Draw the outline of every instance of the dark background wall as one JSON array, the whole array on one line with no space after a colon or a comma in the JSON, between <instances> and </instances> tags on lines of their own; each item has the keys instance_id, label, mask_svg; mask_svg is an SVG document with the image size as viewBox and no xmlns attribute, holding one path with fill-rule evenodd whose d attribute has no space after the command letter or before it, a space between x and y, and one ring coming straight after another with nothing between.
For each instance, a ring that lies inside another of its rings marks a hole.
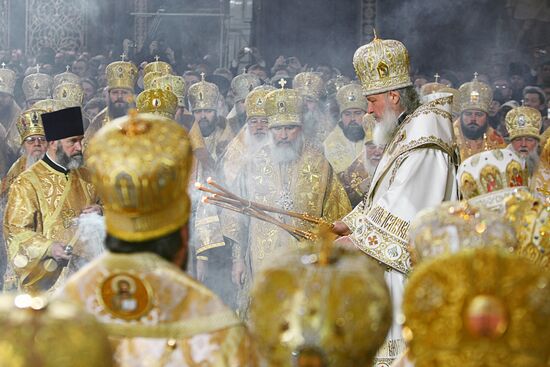
<instances>
[{"instance_id":1,"label":"dark background wall","mask_svg":"<svg viewBox=\"0 0 550 367\"><path fill-rule=\"evenodd\" d=\"M352 72L351 60L360 38L359 30L360 24L360 2L355 0L257 0L255 4L256 8L253 30L255 34L253 43L259 47L268 62L272 62L280 55L287 56L296 56L304 63L314 66L320 62L327 62L341 69L346 73Z\"/></svg>"}]
</instances>

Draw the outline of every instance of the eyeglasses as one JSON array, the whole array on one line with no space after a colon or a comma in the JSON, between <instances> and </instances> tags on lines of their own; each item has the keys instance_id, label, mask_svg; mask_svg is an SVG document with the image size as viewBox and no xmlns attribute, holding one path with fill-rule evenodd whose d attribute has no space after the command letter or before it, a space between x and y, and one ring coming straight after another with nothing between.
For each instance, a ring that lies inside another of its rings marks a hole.
<instances>
[{"instance_id":1,"label":"eyeglasses","mask_svg":"<svg viewBox=\"0 0 550 367\"><path fill-rule=\"evenodd\" d=\"M38 141L39 143L43 143L46 142L46 141L45 137L41 136L30 136L24 139L25 144L26 143L34 143Z\"/></svg>"}]
</instances>

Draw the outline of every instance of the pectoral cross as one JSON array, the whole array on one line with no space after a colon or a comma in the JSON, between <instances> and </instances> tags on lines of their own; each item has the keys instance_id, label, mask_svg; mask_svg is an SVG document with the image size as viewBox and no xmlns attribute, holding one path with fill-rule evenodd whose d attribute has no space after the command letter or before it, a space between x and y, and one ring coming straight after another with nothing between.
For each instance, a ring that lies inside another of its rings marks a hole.
<instances>
[{"instance_id":1,"label":"pectoral cross","mask_svg":"<svg viewBox=\"0 0 550 367\"><path fill-rule=\"evenodd\" d=\"M436 84L439 80L440 76L437 72L434 76Z\"/></svg>"},{"instance_id":2,"label":"pectoral cross","mask_svg":"<svg viewBox=\"0 0 550 367\"><path fill-rule=\"evenodd\" d=\"M36 72L39 73L40 71L40 66L38 63L36 66Z\"/></svg>"},{"instance_id":3,"label":"pectoral cross","mask_svg":"<svg viewBox=\"0 0 550 367\"><path fill-rule=\"evenodd\" d=\"M205 80L205 73L204 72L201 72L201 75L200 73L202 80L203 83Z\"/></svg>"},{"instance_id":4,"label":"pectoral cross","mask_svg":"<svg viewBox=\"0 0 550 367\"><path fill-rule=\"evenodd\" d=\"M66 65L66 72L69 72L70 68L70 66L68 65Z\"/></svg>"},{"instance_id":5,"label":"pectoral cross","mask_svg":"<svg viewBox=\"0 0 550 367\"><path fill-rule=\"evenodd\" d=\"M123 61L124 62L126 58L127 57L125 53L123 53L119 56L121 57L121 61Z\"/></svg>"},{"instance_id":6,"label":"pectoral cross","mask_svg":"<svg viewBox=\"0 0 550 367\"><path fill-rule=\"evenodd\" d=\"M157 54L154 58L157 63L159 60L160 59L158 55Z\"/></svg>"},{"instance_id":7,"label":"pectoral cross","mask_svg":"<svg viewBox=\"0 0 550 367\"><path fill-rule=\"evenodd\" d=\"M285 79L281 78L278 83L281 87L281 89L285 89L284 88L287 83Z\"/></svg>"},{"instance_id":8,"label":"pectoral cross","mask_svg":"<svg viewBox=\"0 0 550 367\"><path fill-rule=\"evenodd\" d=\"M479 74L476 72L474 72L474 80L476 80Z\"/></svg>"},{"instance_id":9,"label":"pectoral cross","mask_svg":"<svg viewBox=\"0 0 550 367\"><path fill-rule=\"evenodd\" d=\"M2 69L4 69L6 65L3 61L1 65L2 67Z\"/></svg>"}]
</instances>

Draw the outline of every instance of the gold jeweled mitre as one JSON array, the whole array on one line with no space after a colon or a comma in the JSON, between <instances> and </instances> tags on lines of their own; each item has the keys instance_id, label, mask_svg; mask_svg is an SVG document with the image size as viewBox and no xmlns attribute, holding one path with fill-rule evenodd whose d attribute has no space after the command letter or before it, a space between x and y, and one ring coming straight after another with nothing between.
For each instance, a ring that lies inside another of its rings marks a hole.
<instances>
[{"instance_id":1,"label":"gold jeweled mitre","mask_svg":"<svg viewBox=\"0 0 550 367\"><path fill-rule=\"evenodd\" d=\"M388 290L384 281L382 269L368 257L339 249L332 249L326 252L326 256L318 253L319 243L314 251L313 247L283 253L267 265L254 279L250 312L251 331L270 367L311 366L367 366L371 364L376 352L383 342L391 324L391 303Z\"/></svg>"},{"instance_id":2,"label":"gold jeweled mitre","mask_svg":"<svg viewBox=\"0 0 550 367\"><path fill-rule=\"evenodd\" d=\"M506 189L511 190L516 187L527 186L527 180L525 168L525 163L512 149L506 148L504 149L496 149L475 154L467 159L459 166L457 175L460 191L464 199L471 199ZM481 197L480 202L484 202Z\"/></svg>"},{"instance_id":3,"label":"gold jeweled mitre","mask_svg":"<svg viewBox=\"0 0 550 367\"><path fill-rule=\"evenodd\" d=\"M324 82L320 73L316 72L301 72L294 77L292 85L294 90L295 89L299 91L303 98L307 98L312 100L317 101L323 97L325 92L325 87Z\"/></svg>"},{"instance_id":4,"label":"gold jeweled mitre","mask_svg":"<svg viewBox=\"0 0 550 367\"><path fill-rule=\"evenodd\" d=\"M84 98L84 90L80 84L65 82L56 86L53 93L53 99L63 101L69 107L83 106L82 105Z\"/></svg>"},{"instance_id":5,"label":"gold jeweled mitre","mask_svg":"<svg viewBox=\"0 0 550 367\"><path fill-rule=\"evenodd\" d=\"M92 177L104 205L105 218L108 233L119 239L131 242L145 241L163 236L179 229L188 221L190 213L190 201L187 190L192 163L191 143L185 130L174 121L155 114L137 114L133 110L129 115L116 119L101 129L91 140L87 149L87 165L92 172Z\"/></svg>"},{"instance_id":6,"label":"gold jeweled mitre","mask_svg":"<svg viewBox=\"0 0 550 367\"><path fill-rule=\"evenodd\" d=\"M146 64L143 70L145 75L149 74L151 72L158 72L162 74L163 75L169 75L173 74L173 70L171 65L169 63L162 61L157 60L153 62L151 62Z\"/></svg>"},{"instance_id":7,"label":"gold jeweled mitre","mask_svg":"<svg viewBox=\"0 0 550 367\"><path fill-rule=\"evenodd\" d=\"M151 84L151 88L156 88L165 89L175 94L178 100L178 107L185 107L185 86L186 86L184 78L180 76L170 75L165 75L154 79Z\"/></svg>"},{"instance_id":8,"label":"gold jeweled mitre","mask_svg":"<svg viewBox=\"0 0 550 367\"><path fill-rule=\"evenodd\" d=\"M15 296L6 294L0 297L0 326L2 330L0 337L0 365L4 367L66 367L78 365L84 367L109 367L113 365L112 351L107 334L100 323L93 317L71 303L60 301L48 301L40 297L33 297L29 295L19 295Z\"/></svg>"},{"instance_id":9,"label":"gold jeweled mitre","mask_svg":"<svg viewBox=\"0 0 550 367\"><path fill-rule=\"evenodd\" d=\"M546 366L550 355L548 344L550 333L550 273L521 256L508 253L497 247L465 249L452 254L445 254L418 265L410 277L406 286L403 301L403 311L405 318L403 333L409 349L408 358L417 367L498 367L502 366L531 367Z\"/></svg>"},{"instance_id":10,"label":"gold jeweled mitre","mask_svg":"<svg viewBox=\"0 0 550 367\"><path fill-rule=\"evenodd\" d=\"M52 77L46 74L40 73L28 74L23 80L22 87L26 100L26 101L47 99L52 97L52 91L53 81Z\"/></svg>"},{"instance_id":11,"label":"gold jeweled mitre","mask_svg":"<svg viewBox=\"0 0 550 367\"><path fill-rule=\"evenodd\" d=\"M118 61L110 63L105 70L108 88L111 89L119 88L126 89L133 91L138 75L138 69L133 63L124 61Z\"/></svg>"},{"instance_id":12,"label":"gold jeweled mitre","mask_svg":"<svg viewBox=\"0 0 550 367\"><path fill-rule=\"evenodd\" d=\"M217 110L218 106L218 100L220 96L219 89L215 84L204 81L204 73L201 75L202 79L201 81L190 86L188 92L188 97L191 111L200 110Z\"/></svg>"},{"instance_id":13,"label":"gold jeweled mitre","mask_svg":"<svg viewBox=\"0 0 550 367\"><path fill-rule=\"evenodd\" d=\"M543 200L535 197L529 192L522 191L513 194L505 201L505 216L513 227L515 229L518 246L517 253L524 256L549 271L550 269L550 204L549 200Z\"/></svg>"},{"instance_id":14,"label":"gold jeweled mitre","mask_svg":"<svg viewBox=\"0 0 550 367\"><path fill-rule=\"evenodd\" d=\"M341 87L338 91L336 95L336 99L341 113L348 109L354 108L362 110L366 112L368 109L368 103L364 93L363 87L361 85L352 83Z\"/></svg>"},{"instance_id":15,"label":"gold jeweled mitre","mask_svg":"<svg viewBox=\"0 0 550 367\"><path fill-rule=\"evenodd\" d=\"M477 79L477 73L474 73L474 79L470 82L465 83L459 87L459 104L460 112L467 110L478 110L489 113L489 108L493 97L493 93L491 87Z\"/></svg>"},{"instance_id":16,"label":"gold jeweled mitre","mask_svg":"<svg viewBox=\"0 0 550 367\"><path fill-rule=\"evenodd\" d=\"M156 113L168 118L173 119L175 115L178 105L178 99L174 93L166 89L154 88L156 89L149 89L142 92L136 97L136 108L141 113Z\"/></svg>"},{"instance_id":17,"label":"gold jeweled mitre","mask_svg":"<svg viewBox=\"0 0 550 367\"><path fill-rule=\"evenodd\" d=\"M63 83L67 83L80 84L80 80L81 81L79 76L69 71L69 67L67 67L67 71L64 72L59 74L55 75L53 79L53 85L54 91L57 86L58 86Z\"/></svg>"},{"instance_id":18,"label":"gold jeweled mitre","mask_svg":"<svg viewBox=\"0 0 550 367\"><path fill-rule=\"evenodd\" d=\"M363 86L366 95L378 94L410 86L412 83L409 73L409 58L408 51L402 43L396 40L384 40L377 38L376 33L373 41L357 49L353 58L353 62L356 74Z\"/></svg>"},{"instance_id":19,"label":"gold jeweled mitre","mask_svg":"<svg viewBox=\"0 0 550 367\"><path fill-rule=\"evenodd\" d=\"M528 136L534 137L540 139L541 113L534 108L521 106L514 108L507 113L505 119L506 128L509 133L510 141L517 137Z\"/></svg>"},{"instance_id":20,"label":"gold jeweled mitre","mask_svg":"<svg viewBox=\"0 0 550 367\"><path fill-rule=\"evenodd\" d=\"M498 246L509 252L515 251L516 245L516 237L514 231L507 222L502 220L502 215L486 208L473 205L465 201L460 202L446 202L436 207L421 210L411 223L409 234L411 256L415 264L423 262L436 257L455 253L462 249Z\"/></svg>"},{"instance_id":21,"label":"gold jeweled mitre","mask_svg":"<svg viewBox=\"0 0 550 367\"><path fill-rule=\"evenodd\" d=\"M25 138L35 135L40 135L44 136L45 134L42 122L41 115L47 112L46 110L39 109L33 106L33 107L21 113L21 114L16 121L17 128L21 139L21 144L24 142Z\"/></svg>"},{"instance_id":22,"label":"gold jeweled mitre","mask_svg":"<svg viewBox=\"0 0 550 367\"><path fill-rule=\"evenodd\" d=\"M235 76L231 82L231 89L234 97L234 101L237 102L244 100L250 92L261 84L260 79L256 75L248 73L245 73Z\"/></svg>"},{"instance_id":23,"label":"gold jeweled mitre","mask_svg":"<svg viewBox=\"0 0 550 367\"><path fill-rule=\"evenodd\" d=\"M256 117L267 117L267 112L266 114L265 107L266 97L274 88L269 89L264 87L259 87L250 92L247 96L245 100L245 106L247 118Z\"/></svg>"},{"instance_id":24,"label":"gold jeweled mitre","mask_svg":"<svg viewBox=\"0 0 550 367\"><path fill-rule=\"evenodd\" d=\"M303 105L303 100L301 95L297 90L284 88L285 83L284 78L279 82L283 88L274 90L267 94L264 108L268 118L269 128L281 126L290 126L288 125L298 126L302 126L301 117Z\"/></svg>"}]
</instances>

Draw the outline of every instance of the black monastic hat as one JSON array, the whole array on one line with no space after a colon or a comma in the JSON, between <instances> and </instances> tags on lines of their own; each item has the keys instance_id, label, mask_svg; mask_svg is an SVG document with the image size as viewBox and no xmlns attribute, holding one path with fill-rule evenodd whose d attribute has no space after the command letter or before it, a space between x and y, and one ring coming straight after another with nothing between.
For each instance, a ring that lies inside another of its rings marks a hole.
<instances>
[{"instance_id":1,"label":"black monastic hat","mask_svg":"<svg viewBox=\"0 0 550 367\"><path fill-rule=\"evenodd\" d=\"M46 140L49 141L54 141L71 137L84 135L84 132L81 107L72 107L48 113L41 114Z\"/></svg>"}]
</instances>

